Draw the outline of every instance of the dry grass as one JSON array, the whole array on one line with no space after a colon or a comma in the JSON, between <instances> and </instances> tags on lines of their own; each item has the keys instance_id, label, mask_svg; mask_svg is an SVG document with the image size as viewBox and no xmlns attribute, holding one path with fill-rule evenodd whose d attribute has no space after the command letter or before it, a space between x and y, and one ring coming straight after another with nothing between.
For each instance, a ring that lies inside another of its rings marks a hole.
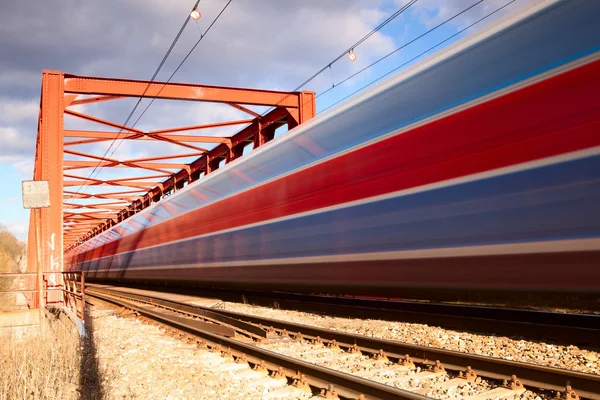
<instances>
[{"instance_id":1,"label":"dry grass","mask_svg":"<svg viewBox=\"0 0 600 400\"><path fill-rule=\"evenodd\" d=\"M19 242L15 237L8 232L0 231L0 272L11 273L19 272L19 265L23 260L25 247L23 243ZM12 294L0 294L0 310L9 310L15 308L16 300L16 295ZM0 277L0 291L5 290L11 290L18 289L15 278L9 277Z\"/></svg>"},{"instance_id":2,"label":"dry grass","mask_svg":"<svg viewBox=\"0 0 600 400\"><path fill-rule=\"evenodd\" d=\"M0 332L0 400L25 399L37 400L48 399L62 399L66 400L79 398L81 355L79 337L73 325L68 321L55 320L46 324L43 332L38 331L38 335L32 334L18 335L14 333Z\"/></svg>"}]
</instances>

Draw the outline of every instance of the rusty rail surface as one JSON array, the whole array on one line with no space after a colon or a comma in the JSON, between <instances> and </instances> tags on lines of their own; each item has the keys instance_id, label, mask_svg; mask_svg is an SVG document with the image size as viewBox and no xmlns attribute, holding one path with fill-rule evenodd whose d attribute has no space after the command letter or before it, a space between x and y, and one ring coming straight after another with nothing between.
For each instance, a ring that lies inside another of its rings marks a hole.
<instances>
[{"instance_id":1,"label":"rusty rail surface","mask_svg":"<svg viewBox=\"0 0 600 400\"><path fill-rule=\"evenodd\" d=\"M220 314L225 317L261 327L269 327L266 331L296 335L300 334L305 339L319 339L326 343L334 343L343 348L353 348L355 344L364 353L376 354L381 351L385 352L388 358L400 360L409 357L417 363L433 366L439 361L445 369L460 372L470 369L483 378L509 380L515 375L523 385L538 389L561 391L567 386L572 387L582 399L600 399L600 375L596 375L483 356L374 338L314 327L262 317L221 310L217 311L199 306L191 306L172 301L107 289L87 289L96 295L146 303L150 303L173 310L180 309L186 314L199 315L207 311Z\"/></svg>"},{"instance_id":2,"label":"rusty rail surface","mask_svg":"<svg viewBox=\"0 0 600 400\"><path fill-rule=\"evenodd\" d=\"M142 315L166 324L198 337L216 346L223 346L229 348L233 356L238 358L243 357L250 363L278 373L283 373L289 380L299 380L319 390L327 390L334 384L337 395L348 398L361 398L361 395L371 399L398 399L425 400L431 398L410 392L324 367L270 351L224 336L219 335L197 327L194 320L187 320L170 314L170 311L161 311L158 307L151 309L124 299L119 295L103 293L95 289L88 291L88 295L133 310ZM157 299L147 300L147 304L158 306ZM188 310L182 312L187 314Z\"/></svg>"}]
</instances>

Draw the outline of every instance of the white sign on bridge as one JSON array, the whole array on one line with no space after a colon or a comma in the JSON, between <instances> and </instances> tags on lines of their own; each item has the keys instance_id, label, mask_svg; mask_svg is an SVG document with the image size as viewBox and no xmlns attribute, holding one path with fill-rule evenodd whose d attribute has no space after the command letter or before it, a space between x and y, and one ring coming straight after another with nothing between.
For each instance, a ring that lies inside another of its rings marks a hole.
<instances>
[{"instance_id":1,"label":"white sign on bridge","mask_svg":"<svg viewBox=\"0 0 600 400\"><path fill-rule=\"evenodd\" d=\"M35 180L31 181L22 181L22 186L23 206L25 209L44 208L50 207L50 201L49 182L45 180Z\"/></svg>"}]
</instances>

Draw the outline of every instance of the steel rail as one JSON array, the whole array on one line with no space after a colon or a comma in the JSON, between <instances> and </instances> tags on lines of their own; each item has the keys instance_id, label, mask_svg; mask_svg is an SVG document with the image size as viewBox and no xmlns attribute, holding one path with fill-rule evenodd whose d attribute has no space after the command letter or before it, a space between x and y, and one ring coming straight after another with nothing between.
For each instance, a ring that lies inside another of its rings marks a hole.
<instances>
[{"instance_id":1,"label":"steel rail","mask_svg":"<svg viewBox=\"0 0 600 400\"><path fill-rule=\"evenodd\" d=\"M479 376L489 379L509 380L515 374L523 385L538 389L561 391L567 386L571 386L581 398L600 400L600 375L596 375L573 371L502 359L392 341L352 334L262 317L229 311L219 310L218 314L259 326L271 327L277 331L292 334L300 334L307 339L314 339L318 337L327 343L335 342L338 346L345 348L351 348L356 345L364 352L375 354L382 350L391 358L400 360L408 356L416 362L427 365L434 365L438 360L446 369L463 372L468 365ZM151 297L110 289L93 289L115 296L146 302ZM184 305L178 302L161 299L161 303L171 308L176 308ZM208 310L204 307L194 306L195 312L203 312Z\"/></svg>"},{"instance_id":2,"label":"steel rail","mask_svg":"<svg viewBox=\"0 0 600 400\"><path fill-rule=\"evenodd\" d=\"M245 299L253 304L270 307L276 302L279 308L309 312L325 313L331 316L393 320L441 326L448 329L460 329L480 333L494 333L505 336L517 336L535 340L552 341L571 345L600 346L600 314L562 313L502 307L423 302L400 300L388 300L316 295L296 293L198 288L169 287L169 292L194 296L207 295L229 301L238 302ZM152 290L157 287L150 285L134 285L130 288ZM162 286L157 291L164 291L166 287Z\"/></svg>"},{"instance_id":3,"label":"steel rail","mask_svg":"<svg viewBox=\"0 0 600 400\"><path fill-rule=\"evenodd\" d=\"M391 319L396 320L400 318L404 321L439 325L453 329L463 329L479 332L490 332L489 326L493 326L493 332L506 336L515 335L537 339L551 340L562 343L599 346L600 342L600 315L573 313L562 313L501 307L435 303L410 301L381 300L332 296L323 296L288 293L272 293L245 297L260 302L277 301L281 308L298 308L338 315L349 315L372 319Z\"/></svg>"},{"instance_id":4,"label":"steel rail","mask_svg":"<svg viewBox=\"0 0 600 400\"><path fill-rule=\"evenodd\" d=\"M209 332L189 323L198 322L170 315L166 312L149 309L127 300L93 290L88 295L135 311L139 314L172 326L180 330L201 338L214 345L227 347L235 357L245 356L247 361L255 365L264 365L268 370L281 372L291 379L298 379L305 378L309 386L325 390L334 385L337 394L342 397L358 399L362 395L366 399L396 399L419 400L430 400L431 398L389 386L290 357L230 338Z\"/></svg>"}]
</instances>

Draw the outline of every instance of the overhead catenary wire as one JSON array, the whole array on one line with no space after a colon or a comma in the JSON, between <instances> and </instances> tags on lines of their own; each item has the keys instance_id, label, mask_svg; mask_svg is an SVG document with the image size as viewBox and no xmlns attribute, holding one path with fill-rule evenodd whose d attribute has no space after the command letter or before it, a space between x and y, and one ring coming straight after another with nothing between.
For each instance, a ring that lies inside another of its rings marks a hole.
<instances>
[{"instance_id":1,"label":"overhead catenary wire","mask_svg":"<svg viewBox=\"0 0 600 400\"><path fill-rule=\"evenodd\" d=\"M190 17L188 12L188 15L158 66L155 71L150 80L146 86L144 91L136 103L125 121L121 126L115 138L112 140L110 145L105 152L82 185L77 190L77 191L66 199L67 200L71 199L79 193L93 177L94 172L98 171L103 167L100 167L101 163L105 160L108 153L122 132L124 127L128 124L150 86L161 70L186 27L189 21ZM193 10L198 6L201 0L196 0L196 1L192 9Z\"/></svg>"},{"instance_id":2,"label":"overhead catenary wire","mask_svg":"<svg viewBox=\"0 0 600 400\"><path fill-rule=\"evenodd\" d=\"M366 88L367 87L380 80L422 56L446 42L457 36L479 23L500 11L516 1L517 0L511 0L511 1L491 12L457 32L404 63L395 68L389 72L341 99L322 110L321 112L329 109ZM348 77L338 84L334 84L330 87L316 96L319 97L337 87L344 82L367 70L393 54L418 40L473 8L486 0L480 0L467 8L448 18L439 24L413 39L400 47L396 49L355 73ZM324 69L330 68L331 63L329 65ZM346 53L342 53L343 57Z\"/></svg>"},{"instance_id":3,"label":"overhead catenary wire","mask_svg":"<svg viewBox=\"0 0 600 400\"><path fill-rule=\"evenodd\" d=\"M418 55L403 63L358 89L325 108L321 112L325 111L331 108L361 91L384 78L395 72L401 68L414 61L446 42L459 35L479 23L505 8L517 0L511 0L511 1L491 12L445 39L439 42L433 46L422 52Z\"/></svg>"},{"instance_id":4,"label":"overhead catenary wire","mask_svg":"<svg viewBox=\"0 0 600 400\"><path fill-rule=\"evenodd\" d=\"M332 65L353 50L396 18L417 2L419 0L410 0L409 2L402 6L385 20L341 53L331 61L308 78L290 92L297 92L317 77L327 69L331 69ZM267 110L261 115L263 117L270 112L279 106L279 104L289 97L289 95L282 98L278 103Z\"/></svg>"},{"instance_id":5,"label":"overhead catenary wire","mask_svg":"<svg viewBox=\"0 0 600 400\"><path fill-rule=\"evenodd\" d=\"M211 29L227 8L232 1L233 0L229 0L220 12L212 22L203 34L201 33L199 38L191 49L187 54L182 60L173 72L165 82L157 93L155 97L153 97L149 103L131 127L134 128L144 115L162 91L175 75L187 60L196 48ZM110 158L125 139L121 137L121 140L115 149L111 154Z\"/></svg>"},{"instance_id":6,"label":"overhead catenary wire","mask_svg":"<svg viewBox=\"0 0 600 400\"><path fill-rule=\"evenodd\" d=\"M299 85L292 91L297 91L314 79L334 63L343 57L351 50L357 47L400 15L419 0L411 0L401 7L386 19L364 36L318 71ZM194 45L165 83L169 82L179 70L212 27L230 4L232 0L229 0L211 24ZM99 162L97 166L89 177L91 178L96 169L106 157L115 142L120 138L121 129ZM134 128L153 103L156 98L152 98L150 102L130 128ZM123 125L126 125L141 102L143 95L142 95L126 121ZM121 140L109 156L110 159L125 139L121 137ZM158 94L165 88L164 84L159 91ZM196 8L200 0L198 0L193 9ZM161 68L164 63L164 59L160 66ZM145 93L149 87L149 84L144 92ZM189 16L185 23L189 22ZM102 169L101 166L98 171ZM153 79L157 74L156 72Z\"/></svg>"},{"instance_id":7,"label":"overhead catenary wire","mask_svg":"<svg viewBox=\"0 0 600 400\"><path fill-rule=\"evenodd\" d=\"M332 65L343 57L349 52L353 50L392 21L417 2L419 0L411 0L395 12L389 17L356 42L335 58L326 65L316 72L310 77L300 84L293 90L294 92L299 90L318 76L324 71L328 69Z\"/></svg>"},{"instance_id":8,"label":"overhead catenary wire","mask_svg":"<svg viewBox=\"0 0 600 400\"><path fill-rule=\"evenodd\" d=\"M335 88L351 79L372 67L382 61L413 43L418 40L432 32L446 24L480 4L486 0L480 0L475 3L459 12L430 29L411 40L368 65L339 82L333 85L328 89L318 94L317 98L327 93Z\"/></svg>"},{"instance_id":9,"label":"overhead catenary wire","mask_svg":"<svg viewBox=\"0 0 600 400\"><path fill-rule=\"evenodd\" d=\"M171 53L190 19L189 13L185 21L161 62L157 68L151 79L146 86L145 90L139 98L134 107L112 141L110 146L109 146L92 171L84 184L80 186L76 193L72 195L70 198L79 193L90 179L92 179L95 171L96 173L97 170L96 177L102 168L101 163L106 160L108 153L116 142L120 137L124 127L128 124L141 102L144 96L154 80L162 68L168 57ZM206 35L232 1L230 0L212 22L204 34L200 34L201 36L183 60L169 78L168 82L172 79L175 74L181 67L201 41ZM130 128L134 128L137 123L149 108L149 104L144 110L140 116ZM111 158L125 138L121 138L121 140L117 146L113 149L108 158ZM201 0L197 0L193 6L192 10L196 9ZM166 87L163 85L158 94ZM150 103L151 105L154 100L154 97Z\"/></svg>"}]
</instances>

